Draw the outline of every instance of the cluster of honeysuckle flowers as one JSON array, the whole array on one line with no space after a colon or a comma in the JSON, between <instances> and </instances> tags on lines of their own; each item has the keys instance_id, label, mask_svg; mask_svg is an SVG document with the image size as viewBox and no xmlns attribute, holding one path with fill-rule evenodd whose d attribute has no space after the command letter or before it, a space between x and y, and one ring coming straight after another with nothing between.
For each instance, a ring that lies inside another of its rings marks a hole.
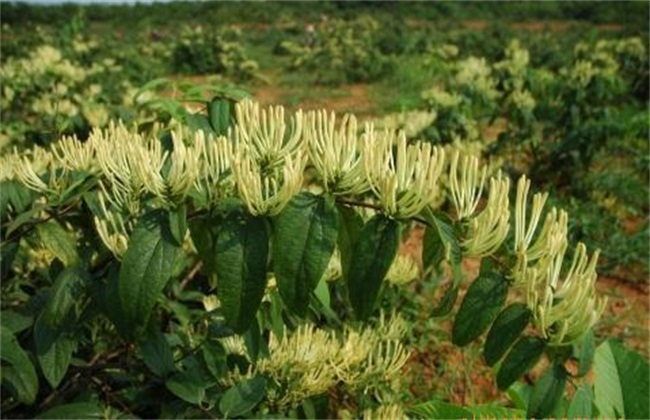
<instances>
[{"instance_id":1,"label":"cluster of honeysuckle flowers","mask_svg":"<svg viewBox=\"0 0 650 420\"><path fill-rule=\"evenodd\" d=\"M401 342L407 331L406 321L395 313L388 316L382 313L379 318L377 325L359 330L345 327L341 334L317 328L312 324L302 324L292 332L285 331L281 338L271 333L269 344L269 357L260 360L245 373L236 370L224 379L226 386L238 382L242 379L252 377L259 373L268 375L278 387L268 391L267 398L275 405L282 408L291 407L312 396L324 394L339 384L344 384L350 392L360 390L366 392L377 391L381 385L396 386L400 379L399 373L407 362L410 353ZM245 346L241 337L222 340L226 351L246 356Z\"/></svg>"},{"instance_id":2,"label":"cluster of honeysuckle flowers","mask_svg":"<svg viewBox=\"0 0 650 420\"><path fill-rule=\"evenodd\" d=\"M510 227L510 180L499 172L488 179L487 172L476 157L455 153L447 160L443 148L422 142L408 143L403 131L378 130L367 122L361 131L354 116L348 114L338 121L335 114L323 111L297 112L287 119L282 106L263 108L257 103L247 100L236 104L235 121L225 136L213 137L200 130L193 132L178 125L171 131L171 150L167 150L158 136L166 135L161 128L147 137L118 123L101 130L94 130L85 143L69 137L54 143L48 151L38 148L22 156L16 153L3 158L2 179L13 178L48 197L60 195L72 182L71 174L83 172L98 178L100 214L96 214L95 222L99 235L108 248L119 258L128 249L128 238L135 219L141 212L143 199L163 208L174 209L191 197L195 207L211 207L225 197L238 196L252 215L276 216L296 194L316 181L324 192L337 197L350 196L372 202L378 211L397 220L418 217L426 209L437 209L446 193L464 230L461 240L464 256L483 257L496 253L507 238ZM545 194L535 194L530 219L526 218L529 181L522 177L517 186L514 223L514 249L516 261L510 275L514 283L526 287L528 302L540 331L553 343L565 344L577 339L597 320L605 302L596 298L594 285L597 253L588 259L584 245L577 245L573 265L562 278L562 266L567 246L567 214L554 209L547 213L540 232L535 236L546 198ZM306 180L305 174L309 166L316 179ZM482 197L487 184L487 198Z\"/></svg>"}]
</instances>

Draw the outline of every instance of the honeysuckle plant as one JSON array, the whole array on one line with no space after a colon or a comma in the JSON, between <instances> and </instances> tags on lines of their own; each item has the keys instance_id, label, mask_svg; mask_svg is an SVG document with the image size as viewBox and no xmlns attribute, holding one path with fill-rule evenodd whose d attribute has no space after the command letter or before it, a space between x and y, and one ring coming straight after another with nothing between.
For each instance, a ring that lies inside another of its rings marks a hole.
<instances>
[{"instance_id":1,"label":"honeysuckle plant","mask_svg":"<svg viewBox=\"0 0 650 420\"><path fill-rule=\"evenodd\" d=\"M488 365L499 363L496 385L505 391L546 353L552 368L564 372L555 390L538 389L548 397L529 415L544 416L553 410L570 374L563 366L570 358L589 365L590 352L578 352L602 312L605 300L595 293L597 251L589 258L585 246L578 243L569 269L563 259L568 248L567 213L557 209L542 213L547 194L535 194L530 216L527 211L530 181L520 177L511 210L509 177L500 172L490 178L478 157L446 152L427 142L408 143L404 132L376 128L370 122L359 129L354 115L339 117L325 111L287 113L282 106L262 107L253 101L216 98L192 118L145 132L118 122L92 132L84 143L68 136L48 147L2 156L2 248L3 300L11 303L2 314L12 322L2 325L3 357L11 374L2 375L11 395L7 408L36 414L65 401L57 393L59 389L81 386L83 372L91 373L90 387L101 385L117 359L126 364L117 372L133 379L147 377L140 414L151 414L157 395L173 395L196 415L240 416L252 413L313 413L313 399L335 390L351 394L361 392L376 403L364 416L402 412L397 390L410 351L402 341L407 330L398 314L384 315L380 310L386 282L396 287L448 264L453 278L434 316L451 313L464 279L460 263L464 257L482 258L480 275L471 283L454 317L451 342L464 347L488 332L483 351ZM416 223L425 229L421 268L397 255L403 237ZM38 301L26 298L19 285L30 276L33 286L43 288ZM46 253L36 268L23 263L30 247ZM155 411L155 416L175 416L174 405ZM43 393L55 393L41 403ZM332 325L345 325L338 334ZM34 353L25 343L34 340Z\"/></svg>"}]
</instances>

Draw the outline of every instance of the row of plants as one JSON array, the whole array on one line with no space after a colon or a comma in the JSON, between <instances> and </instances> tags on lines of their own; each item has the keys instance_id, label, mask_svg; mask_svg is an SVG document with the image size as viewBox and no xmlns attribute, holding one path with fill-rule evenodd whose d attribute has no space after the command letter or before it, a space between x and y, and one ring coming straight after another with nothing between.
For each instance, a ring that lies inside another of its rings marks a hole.
<instances>
[{"instance_id":1,"label":"row of plants","mask_svg":"<svg viewBox=\"0 0 650 420\"><path fill-rule=\"evenodd\" d=\"M522 176L512 189L510 179L500 172L489 173L478 158L422 142L408 144L404 132L376 129L369 123L360 131L354 116L315 111L289 114L281 106L264 108L249 100L237 101L218 97L206 103L204 112L195 113L183 107L170 108L172 119L145 132L116 122L93 130L85 143L66 136L46 147L5 155L2 162L2 305L3 415L14 417L266 417L281 416L314 418L344 415L371 417L441 417L493 416L648 417L648 363L616 342L606 341L596 349L592 328L604 310L605 298L595 293L597 252L569 241L567 212L545 205L548 193L532 193L530 180ZM495 368L497 388L510 391L513 404L460 407L436 400L407 403L401 373L411 353L405 339L410 323L392 295L416 276L424 284L442 276L445 292L431 317L454 315L450 339L456 346L481 346L486 364ZM403 239L416 224L425 227L422 272L396 254ZM459 291L465 280L461 261L481 257L481 271L457 306ZM530 387L515 384L543 359L545 373ZM594 385L585 377L595 362L597 379ZM577 390L572 398L564 392L569 384ZM344 411L338 401L351 401ZM328 395L337 396L331 407Z\"/></svg>"}]
</instances>

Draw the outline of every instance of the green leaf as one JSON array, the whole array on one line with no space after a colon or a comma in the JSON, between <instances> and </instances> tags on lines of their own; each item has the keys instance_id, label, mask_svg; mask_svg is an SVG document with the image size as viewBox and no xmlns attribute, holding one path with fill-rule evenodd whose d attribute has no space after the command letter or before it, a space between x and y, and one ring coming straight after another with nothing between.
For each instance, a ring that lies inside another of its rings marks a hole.
<instances>
[{"instance_id":1,"label":"green leaf","mask_svg":"<svg viewBox=\"0 0 650 420\"><path fill-rule=\"evenodd\" d=\"M650 367L647 361L639 354L627 348L619 342L610 339L599 346L596 350L594 365L595 381L594 385L595 397L595 403L601 416L612 418L622 417L644 419L650 418L649 400L650 392L649 385Z\"/></svg>"},{"instance_id":2,"label":"green leaf","mask_svg":"<svg viewBox=\"0 0 650 420\"><path fill-rule=\"evenodd\" d=\"M226 135L233 119L235 100L223 98L217 96L208 103L208 114L211 127L218 136L222 135Z\"/></svg>"},{"instance_id":3,"label":"green leaf","mask_svg":"<svg viewBox=\"0 0 650 420\"><path fill-rule=\"evenodd\" d=\"M214 255L215 255L212 224L209 219L203 217L199 217L190 221L189 225L192 241L196 247L200 258L203 262L203 267L206 273L215 273L215 262Z\"/></svg>"},{"instance_id":4,"label":"green leaf","mask_svg":"<svg viewBox=\"0 0 650 420\"><path fill-rule=\"evenodd\" d=\"M532 314L526 305L522 303L513 303L504 309L498 316L492 325L486 339L484 346L484 355L486 363L491 367L502 358L502 357L522 333L530 321Z\"/></svg>"},{"instance_id":5,"label":"green leaf","mask_svg":"<svg viewBox=\"0 0 650 420\"><path fill-rule=\"evenodd\" d=\"M119 284L118 288L120 305L118 326L124 335L131 337L136 337L140 334L147 323L151 312L157 300L168 281L171 275L178 249L169 229L168 220L164 213L160 211L154 211L143 216L137 223L129 241L129 246L123 258L119 274Z\"/></svg>"},{"instance_id":6,"label":"green leaf","mask_svg":"<svg viewBox=\"0 0 650 420\"><path fill-rule=\"evenodd\" d=\"M153 326L143 338L139 344L141 354L146 365L154 374L160 377L165 377L171 373L175 369L172 349L163 333Z\"/></svg>"},{"instance_id":7,"label":"green leaf","mask_svg":"<svg viewBox=\"0 0 650 420\"><path fill-rule=\"evenodd\" d=\"M7 228L6 232L5 237L9 237L13 232L19 228L24 224L32 220L33 216L44 210L48 208L49 206L42 204L35 204L33 207L23 212L16 217Z\"/></svg>"},{"instance_id":8,"label":"green leaf","mask_svg":"<svg viewBox=\"0 0 650 420\"><path fill-rule=\"evenodd\" d=\"M266 379L262 376L258 376L241 382L228 389L223 395L219 403L219 409L225 417L235 417L242 416L251 411L264 397L266 390Z\"/></svg>"},{"instance_id":9,"label":"green leaf","mask_svg":"<svg viewBox=\"0 0 650 420\"><path fill-rule=\"evenodd\" d=\"M438 305L433 310L431 313L431 316L436 317L440 317L445 316L450 313L453 308L458 296L459 287L452 282L445 291Z\"/></svg>"},{"instance_id":10,"label":"green leaf","mask_svg":"<svg viewBox=\"0 0 650 420\"><path fill-rule=\"evenodd\" d=\"M1 325L9 330L15 334L20 332L32 326L34 322L33 317L13 310L8 309L0 312L0 321Z\"/></svg>"},{"instance_id":11,"label":"green leaf","mask_svg":"<svg viewBox=\"0 0 650 420\"><path fill-rule=\"evenodd\" d=\"M259 353L260 353L261 343L263 340L257 318L255 318L251 324L249 328L244 335L244 343L247 350L249 356L253 362L257 361Z\"/></svg>"},{"instance_id":12,"label":"green leaf","mask_svg":"<svg viewBox=\"0 0 650 420\"><path fill-rule=\"evenodd\" d=\"M266 283L266 270L268 254L268 240L266 226L263 219L235 213L226 218L219 228L215 242L216 264L218 294L227 323L236 333L242 333L246 331L255 317L265 291Z\"/></svg>"},{"instance_id":13,"label":"green leaf","mask_svg":"<svg viewBox=\"0 0 650 420\"><path fill-rule=\"evenodd\" d=\"M18 240L11 242L5 241L0 248L0 278L6 279L9 275L11 267L19 249L20 238Z\"/></svg>"},{"instance_id":14,"label":"green leaf","mask_svg":"<svg viewBox=\"0 0 650 420\"><path fill-rule=\"evenodd\" d=\"M461 268L462 256L462 252L459 240L459 234L451 219L446 214L435 214L428 209L425 212L424 217L430 224L425 231L423 243L423 264L425 269L436 263L441 262L448 248L449 252L449 260L452 270L455 285L459 284L463 277Z\"/></svg>"},{"instance_id":15,"label":"green leaf","mask_svg":"<svg viewBox=\"0 0 650 420\"><path fill-rule=\"evenodd\" d=\"M562 398L566 385L568 375L562 364L552 364L537 382L533 388L527 412L527 417L542 418L548 417L556 408Z\"/></svg>"},{"instance_id":16,"label":"green leaf","mask_svg":"<svg viewBox=\"0 0 650 420\"><path fill-rule=\"evenodd\" d=\"M227 359L227 354L222 344L217 341L205 341L202 346L202 356L206 366L210 373L217 379L222 377L227 374L228 370L226 361Z\"/></svg>"},{"instance_id":17,"label":"green leaf","mask_svg":"<svg viewBox=\"0 0 650 420\"><path fill-rule=\"evenodd\" d=\"M593 363L595 352L595 337L592 329L590 329L585 335L580 343L574 346L574 354L578 361L578 371L576 376L581 377L586 375L590 370Z\"/></svg>"},{"instance_id":18,"label":"green leaf","mask_svg":"<svg viewBox=\"0 0 650 420\"><path fill-rule=\"evenodd\" d=\"M96 403L88 402L81 402L79 403L74 403L59 405L52 408L36 416L37 419L105 419L105 408Z\"/></svg>"},{"instance_id":19,"label":"green leaf","mask_svg":"<svg viewBox=\"0 0 650 420\"><path fill-rule=\"evenodd\" d=\"M51 386L56 389L66 374L72 359L72 355L76 347L76 343L61 331L48 326L44 319L44 315L41 315L36 322L34 329L34 335L37 358L42 371L46 379Z\"/></svg>"},{"instance_id":20,"label":"green leaf","mask_svg":"<svg viewBox=\"0 0 650 420\"><path fill-rule=\"evenodd\" d=\"M431 400L424 403L418 404L408 410L417 417L431 419L461 419L472 418L470 411L463 407L461 407L438 400Z\"/></svg>"},{"instance_id":21,"label":"green leaf","mask_svg":"<svg viewBox=\"0 0 650 420\"><path fill-rule=\"evenodd\" d=\"M84 292L85 285L89 278L88 274L77 267L64 269L57 277L50 291L43 313L44 321L51 327L58 328L68 315L71 309L78 300L80 295Z\"/></svg>"},{"instance_id":22,"label":"green leaf","mask_svg":"<svg viewBox=\"0 0 650 420\"><path fill-rule=\"evenodd\" d=\"M354 246L363 228L364 224L363 218L359 214L353 207L349 207L338 205L337 207L339 218L339 224L338 245L340 252L341 265L343 277L347 278L348 269L352 260L352 254Z\"/></svg>"},{"instance_id":23,"label":"green leaf","mask_svg":"<svg viewBox=\"0 0 650 420\"><path fill-rule=\"evenodd\" d=\"M206 385L202 379L188 372L180 372L173 375L165 381L166 388L179 398L191 404L200 404L205 398Z\"/></svg>"},{"instance_id":24,"label":"green leaf","mask_svg":"<svg viewBox=\"0 0 650 420\"><path fill-rule=\"evenodd\" d=\"M370 316L375 306L383 280L387 273L398 250L400 235L400 226L398 222L383 215L379 214L372 217L363 228L352 252L352 263L348 269L347 282L350 301L356 315L361 320L365 320Z\"/></svg>"},{"instance_id":25,"label":"green leaf","mask_svg":"<svg viewBox=\"0 0 650 420\"><path fill-rule=\"evenodd\" d=\"M587 419L593 417L593 392L591 387L587 384L582 384L576 391L570 404L568 409L567 416L570 419Z\"/></svg>"},{"instance_id":26,"label":"green leaf","mask_svg":"<svg viewBox=\"0 0 650 420\"><path fill-rule=\"evenodd\" d=\"M452 330L452 341L455 345L464 346L479 337L488 327L497 316L506 299L508 288L508 282L500 273L489 269L482 270L478 277L469 288L456 315Z\"/></svg>"},{"instance_id":27,"label":"green leaf","mask_svg":"<svg viewBox=\"0 0 650 420\"><path fill-rule=\"evenodd\" d=\"M79 258L76 248L76 240L73 234L62 227L59 223L54 220L49 220L48 222L42 223L37 225L37 231L45 247L51 252L68 267L73 265L78 262Z\"/></svg>"},{"instance_id":28,"label":"green leaf","mask_svg":"<svg viewBox=\"0 0 650 420\"><path fill-rule=\"evenodd\" d=\"M193 131L204 131L208 135L214 133L213 129L208 116L203 114L199 113L192 114L188 112L185 116L185 120L188 127Z\"/></svg>"},{"instance_id":29,"label":"green leaf","mask_svg":"<svg viewBox=\"0 0 650 420\"><path fill-rule=\"evenodd\" d=\"M338 217L333 200L329 197L317 196L307 193L296 195L274 220L273 253L274 271L278 284L280 294L287 307L299 315L304 316L308 307L311 294L321 279L331 259L336 245L338 230Z\"/></svg>"},{"instance_id":30,"label":"green leaf","mask_svg":"<svg viewBox=\"0 0 650 420\"><path fill-rule=\"evenodd\" d=\"M500 390L505 390L537 363L546 348L546 342L540 338L525 336L518 340L511 349L502 363L497 375L497 385Z\"/></svg>"},{"instance_id":31,"label":"green leaf","mask_svg":"<svg viewBox=\"0 0 650 420\"><path fill-rule=\"evenodd\" d=\"M169 212L169 221L171 236L175 241L176 245L180 247L183 245L187 228L187 214L186 216L187 208L184 204L177 207Z\"/></svg>"},{"instance_id":32,"label":"green leaf","mask_svg":"<svg viewBox=\"0 0 650 420\"><path fill-rule=\"evenodd\" d=\"M0 371L2 379L3 385L6 384L9 391L19 401L26 404L31 404L35 401L38 391L39 385L36 371L26 352L21 347L13 333L8 329L0 325L0 358L9 364L8 366L4 365Z\"/></svg>"}]
</instances>

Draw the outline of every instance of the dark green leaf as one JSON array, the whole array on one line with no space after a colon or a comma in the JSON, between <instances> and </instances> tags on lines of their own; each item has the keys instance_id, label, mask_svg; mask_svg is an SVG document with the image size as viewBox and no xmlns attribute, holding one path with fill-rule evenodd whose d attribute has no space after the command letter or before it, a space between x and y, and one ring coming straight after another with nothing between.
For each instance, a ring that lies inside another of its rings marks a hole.
<instances>
[{"instance_id":1,"label":"dark green leaf","mask_svg":"<svg viewBox=\"0 0 650 420\"><path fill-rule=\"evenodd\" d=\"M40 212L48 208L48 205L39 204L35 204L33 207L23 212L15 218L7 228L5 237L9 237L13 232L19 228L24 224L31 221L34 216Z\"/></svg>"},{"instance_id":2,"label":"dark green leaf","mask_svg":"<svg viewBox=\"0 0 650 420\"><path fill-rule=\"evenodd\" d=\"M227 355L222 345L216 341L205 341L201 347L203 359L208 370L216 379L223 377L228 371L226 360Z\"/></svg>"},{"instance_id":3,"label":"dark green leaf","mask_svg":"<svg viewBox=\"0 0 650 420\"><path fill-rule=\"evenodd\" d=\"M43 314L44 321L51 327L56 328L60 326L67 316L73 306L83 292L89 277L87 273L76 267L64 269L57 277L51 289Z\"/></svg>"},{"instance_id":4,"label":"dark green leaf","mask_svg":"<svg viewBox=\"0 0 650 420\"><path fill-rule=\"evenodd\" d=\"M588 419L593 417L593 389L587 384L583 384L577 389L569 406L567 416L570 419Z\"/></svg>"},{"instance_id":5,"label":"dark green leaf","mask_svg":"<svg viewBox=\"0 0 650 420\"><path fill-rule=\"evenodd\" d=\"M350 265L347 280L349 298L356 315L359 319L364 320L370 316L375 306L382 283L389 269L398 250L400 234L400 226L398 222L383 215L379 214L369 220L362 230L359 237L354 246L352 259L354 263Z\"/></svg>"},{"instance_id":6,"label":"dark green leaf","mask_svg":"<svg viewBox=\"0 0 650 420\"><path fill-rule=\"evenodd\" d=\"M141 354L146 365L154 374L160 377L165 377L169 374L174 371L174 361L171 347L168 342L163 333L153 326L147 332L139 344Z\"/></svg>"},{"instance_id":7,"label":"dark green leaf","mask_svg":"<svg viewBox=\"0 0 650 420\"><path fill-rule=\"evenodd\" d=\"M80 403L74 403L59 405L36 416L37 419L105 419L105 408L95 403L87 402L82 402Z\"/></svg>"},{"instance_id":8,"label":"dark green leaf","mask_svg":"<svg viewBox=\"0 0 650 420\"><path fill-rule=\"evenodd\" d=\"M214 255L215 255L212 225L209 219L203 217L199 217L192 220L189 224L192 240L197 249L199 256L203 262L203 268L206 273L214 273L215 271L214 267L215 263Z\"/></svg>"},{"instance_id":9,"label":"dark green leaf","mask_svg":"<svg viewBox=\"0 0 650 420\"><path fill-rule=\"evenodd\" d=\"M44 314L36 322L34 329L34 335L36 350L36 355L43 374L48 382L53 388L57 388L67 372L72 359L72 355L76 347L76 343L59 330L51 328L44 320Z\"/></svg>"},{"instance_id":10,"label":"dark green leaf","mask_svg":"<svg viewBox=\"0 0 650 420\"><path fill-rule=\"evenodd\" d=\"M274 221L273 252L274 271L278 284L280 294L287 307L298 314L304 316L310 301L310 296L322 277L333 254L336 245L338 229L338 216L332 199L328 197L319 197L308 193L304 193L294 197Z\"/></svg>"},{"instance_id":11,"label":"dark green leaf","mask_svg":"<svg viewBox=\"0 0 650 420\"><path fill-rule=\"evenodd\" d=\"M497 374L497 384L499 389L505 390L535 365L543 353L546 347L546 342L540 338L525 336L518 340L508 353L501 366Z\"/></svg>"},{"instance_id":12,"label":"dark green leaf","mask_svg":"<svg viewBox=\"0 0 650 420\"><path fill-rule=\"evenodd\" d=\"M347 278L348 269L351 261L354 245L363 228L364 222L362 218L356 210L352 207L348 207L340 205L337 206L339 218L339 224L338 245L340 252L341 265L343 277Z\"/></svg>"},{"instance_id":13,"label":"dark green leaf","mask_svg":"<svg viewBox=\"0 0 650 420\"><path fill-rule=\"evenodd\" d=\"M0 248L0 274L1 278L5 279L8 277L12 265L18 250L19 246L20 239L12 242L4 242Z\"/></svg>"},{"instance_id":14,"label":"dark green leaf","mask_svg":"<svg viewBox=\"0 0 650 420\"><path fill-rule=\"evenodd\" d=\"M31 404L35 401L39 386L36 371L26 352L21 347L13 333L8 329L0 325L0 358L9 364L2 367L1 373L3 385L6 384L9 390L15 397L19 401L26 404Z\"/></svg>"},{"instance_id":15,"label":"dark green leaf","mask_svg":"<svg viewBox=\"0 0 650 420\"><path fill-rule=\"evenodd\" d=\"M593 362L595 351L595 340L593 330L589 329L579 344L574 346L574 353L578 360L578 371L577 376L581 377L587 374L590 370Z\"/></svg>"},{"instance_id":16,"label":"dark green leaf","mask_svg":"<svg viewBox=\"0 0 650 420\"><path fill-rule=\"evenodd\" d=\"M484 346L484 355L486 362L489 366L493 366L507 351L522 333L530 321L532 314L526 305L522 303L513 303L504 309L498 316L489 331Z\"/></svg>"},{"instance_id":17,"label":"dark green leaf","mask_svg":"<svg viewBox=\"0 0 650 420\"><path fill-rule=\"evenodd\" d=\"M165 381L166 388L178 397L187 402L193 404L200 404L205 398L206 385L202 379L187 372L180 372L173 375Z\"/></svg>"},{"instance_id":18,"label":"dark green leaf","mask_svg":"<svg viewBox=\"0 0 650 420\"><path fill-rule=\"evenodd\" d=\"M542 418L548 417L555 409L562 398L566 385L568 375L562 364L552 364L537 382L533 388L527 412L527 417Z\"/></svg>"},{"instance_id":19,"label":"dark green leaf","mask_svg":"<svg viewBox=\"0 0 650 420\"><path fill-rule=\"evenodd\" d=\"M236 417L244 415L252 410L264 397L266 390L266 379L262 376L256 376L256 377L243 381L235 385L226 391L219 402L219 409L225 417Z\"/></svg>"},{"instance_id":20,"label":"dark green leaf","mask_svg":"<svg viewBox=\"0 0 650 420\"><path fill-rule=\"evenodd\" d=\"M74 265L79 259L79 258L76 248L76 240L73 234L62 227L59 223L54 220L50 220L47 222L37 225L37 230L42 241L46 248L50 251L68 267Z\"/></svg>"},{"instance_id":21,"label":"dark green leaf","mask_svg":"<svg viewBox=\"0 0 650 420\"><path fill-rule=\"evenodd\" d=\"M639 354L627 348L623 344L611 339L597 347L594 361L595 381L594 385L595 397L595 403L601 416L611 418L622 417L626 418L645 419L650 418L650 367L647 361Z\"/></svg>"},{"instance_id":22,"label":"dark green leaf","mask_svg":"<svg viewBox=\"0 0 650 420\"><path fill-rule=\"evenodd\" d=\"M441 261L448 249L449 251L449 262L451 266L455 285L459 284L463 277L461 268L462 254L459 238L459 234L451 219L446 214L434 214L429 210L425 210L425 217L430 225L426 230L423 245L423 262L425 269L432 265Z\"/></svg>"},{"instance_id":23,"label":"dark green leaf","mask_svg":"<svg viewBox=\"0 0 650 420\"><path fill-rule=\"evenodd\" d=\"M466 408L447 403L439 400L431 400L427 402L418 404L408 410L418 418L437 419L461 419L472 418L472 414Z\"/></svg>"},{"instance_id":24,"label":"dark green leaf","mask_svg":"<svg viewBox=\"0 0 650 420\"><path fill-rule=\"evenodd\" d=\"M187 208L184 204L177 207L169 212L169 221L171 236L175 241L177 246L182 247L187 229L187 214L186 216Z\"/></svg>"},{"instance_id":25,"label":"dark green leaf","mask_svg":"<svg viewBox=\"0 0 650 420\"><path fill-rule=\"evenodd\" d=\"M448 287L445 291L437 307L432 311L431 316L436 317L440 317L445 316L450 313L453 308L458 296L459 287L452 283Z\"/></svg>"},{"instance_id":26,"label":"dark green leaf","mask_svg":"<svg viewBox=\"0 0 650 420\"><path fill-rule=\"evenodd\" d=\"M137 337L142 331L159 296L170 278L178 250L170 232L167 218L163 212L155 211L145 215L138 221L129 241L129 246L123 258L119 275L119 297L120 303L118 329L121 325L122 333L131 337Z\"/></svg>"},{"instance_id":27,"label":"dark green leaf","mask_svg":"<svg viewBox=\"0 0 650 420\"><path fill-rule=\"evenodd\" d=\"M256 317L251 324L249 328L244 335L244 342L249 356L254 363L258 358L260 351L262 339L260 328Z\"/></svg>"},{"instance_id":28,"label":"dark green leaf","mask_svg":"<svg viewBox=\"0 0 650 420\"><path fill-rule=\"evenodd\" d=\"M508 284L506 279L499 273L495 271L487 272L482 270L478 277L469 288L456 315L452 330L452 341L455 345L464 346L479 337L488 327L496 317L504 303L508 292Z\"/></svg>"},{"instance_id":29,"label":"dark green leaf","mask_svg":"<svg viewBox=\"0 0 650 420\"><path fill-rule=\"evenodd\" d=\"M1 325L9 330L15 334L20 332L28 328L32 325L34 321L33 317L9 309L7 310L3 310L0 314L0 319Z\"/></svg>"},{"instance_id":30,"label":"dark green leaf","mask_svg":"<svg viewBox=\"0 0 650 420\"><path fill-rule=\"evenodd\" d=\"M244 215L239 217L235 214L224 220L219 229L215 242L216 264L218 295L221 301L224 315L229 326L238 333L242 333L247 330L255 317L265 291L266 283L266 269L268 254L268 240L266 226L263 219Z\"/></svg>"},{"instance_id":31,"label":"dark green leaf","mask_svg":"<svg viewBox=\"0 0 650 420\"><path fill-rule=\"evenodd\" d=\"M207 134L205 135L213 133L213 129L207 116L199 113L193 114L187 112L185 115L185 121L187 125L192 131L196 131L201 130Z\"/></svg>"},{"instance_id":32,"label":"dark green leaf","mask_svg":"<svg viewBox=\"0 0 650 420\"><path fill-rule=\"evenodd\" d=\"M3 182L0 188L2 192L1 196L3 200L7 200L11 205L16 213L22 213L34 200L34 192L20 182L15 180ZM2 221L4 219L4 212L6 209L6 204L2 203L5 205L0 209L3 213Z\"/></svg>"},{"instance_id":33,"label":"dark green leaf","mask_svg":"<svg viewBox=\"0 0 650 420\"><path fill-rule=\"evenodd\" d=\"M218 136L227 134L228 129L231 124L234 112L234 106L235 100L218 97L214 97L208 104L208 114L211 127Z\"/></svg>"}]
</instances>

